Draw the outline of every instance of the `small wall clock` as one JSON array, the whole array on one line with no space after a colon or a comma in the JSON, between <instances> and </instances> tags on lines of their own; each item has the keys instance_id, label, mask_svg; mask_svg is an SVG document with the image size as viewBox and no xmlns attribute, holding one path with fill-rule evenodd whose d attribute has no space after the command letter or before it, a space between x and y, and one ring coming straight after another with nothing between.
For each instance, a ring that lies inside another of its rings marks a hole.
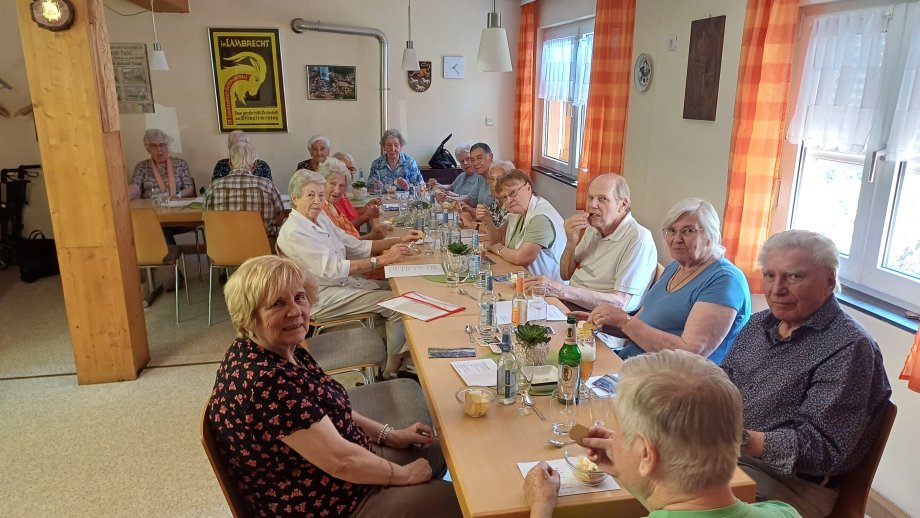
<instances>
[{"instance_id":1,"label":"small wall clock","mask_svg":"<svg viewBox=\"0 0 920 518\"><path fill-rule=\"evenodd\" d=\"M653 71L651 57L647 54L643 53L638 56L634 66L633 77L635 85L639 92L644 92L649 88L652 78Z\"/></svg>"},{"instance_id":2,"label":"small wall clock","mask_svg":"<svg viewBox=\"0 0 920 518\"><path fill-rule=\"evenodd\" d=\"M464 79L464 56L443 56L443 77L446 79Z\"/></svg>"},{"instance_id":3,"label":"small wall clock","mask_svg":"<svg viewBox=\"0 0 920 518\"><path fill-rule=\"evenodd\" d=\"M72 24L74 20L74 10L73 6L69 0L32 0L30 7L31 16L34 22L40 27L52 31L60 31L68 29Z\"/></svg>"}]
</instances>

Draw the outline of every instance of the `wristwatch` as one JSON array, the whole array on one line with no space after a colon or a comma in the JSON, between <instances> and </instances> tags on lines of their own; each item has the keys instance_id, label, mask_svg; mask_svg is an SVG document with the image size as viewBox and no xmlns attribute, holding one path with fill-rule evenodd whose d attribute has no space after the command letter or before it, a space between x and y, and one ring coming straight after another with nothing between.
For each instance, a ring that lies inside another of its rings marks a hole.
<instances>
[{"instance_id":1,"label":"wristwatch","mask_svg":"<svg viewBox=\"0 0 920 518\"><path fill-rule=\"evenodd\" d=\"M376 268L378 264L378 258L374 256L373 256L369 258L372 269Z\"/></svg>"},{"instance_id":2,"label":"wristwatch","mask_svg":"<svg viewBox=\"0 0 920 518\"><path fill-rule=\"evenodd\" d=\"M750 442L750 436L747 430L746 429L742 431L740 450L743 453L745 449L746 449Z\"/></svg>"}]
</instances>

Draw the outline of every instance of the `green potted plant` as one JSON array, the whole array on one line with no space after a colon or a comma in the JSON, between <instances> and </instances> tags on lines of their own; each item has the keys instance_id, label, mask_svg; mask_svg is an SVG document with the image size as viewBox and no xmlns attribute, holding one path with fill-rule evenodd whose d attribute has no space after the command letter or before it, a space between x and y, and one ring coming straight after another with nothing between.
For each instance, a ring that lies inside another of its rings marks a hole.
<instances>
[{"instance_id":1,"label":"green potted plant","mask_svg":"<svg viewBox=\"0 0 920 518\"><path fill-rule=\"evenodd\" d=\"M360 180L352 183L353 190L352 193L352 199L357 200L363 200L368 196L368 192L365 181Z\"/></svg>"},{"instance_id":2,"label":"green potted plant","mask_svg":"<svg viewBox=\"0 0 920 518\"><path fill-rule=\"evenodd\" d=\"M543 325L526 323L518 325L515 329L514 352L525 365L536 366L545 364L546 357L548 353L551 338Z\"/></svg>"},{"instance_id":3,"label":"green potted plant","mask_svg":"<svg viewBox=\"0 0 920 518\"><path fill-rule=\"evenodd\" d=\"M446 257L443 257L443 266L445 271L447 287L452 288L457 287L468 268L469 260L468 256L469 252L469 245L459 242L448 244Z\"/></svg>"}]
</instances>

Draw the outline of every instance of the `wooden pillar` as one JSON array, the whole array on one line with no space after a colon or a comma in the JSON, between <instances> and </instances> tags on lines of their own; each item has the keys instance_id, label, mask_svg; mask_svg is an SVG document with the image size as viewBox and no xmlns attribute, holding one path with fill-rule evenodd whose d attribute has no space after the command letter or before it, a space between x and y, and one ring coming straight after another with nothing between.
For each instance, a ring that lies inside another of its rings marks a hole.
<instances>
[{"instance_id":1,"label":"wooden pillar","mask_svg":"<svg viewBox=\"0 0 920 518\"><path fill-rule=\"evenodd\" d=\"M149 360L149 354L131 221L121 143L117 103L108 38L101 0L71 0L75 10L75 21L68 30L53 32L38 27L30 18L30 0L17 0L19 23L49 204L56 243L69 327L79 383L86 384L133 380Z\"/></svg>"}]
</instances>

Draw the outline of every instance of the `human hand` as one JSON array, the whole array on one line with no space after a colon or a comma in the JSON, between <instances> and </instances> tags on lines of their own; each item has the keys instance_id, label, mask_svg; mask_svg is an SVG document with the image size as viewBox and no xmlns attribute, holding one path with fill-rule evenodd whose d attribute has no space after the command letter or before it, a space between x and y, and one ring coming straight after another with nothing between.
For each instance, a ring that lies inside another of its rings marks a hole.
<instances>
[{"instance_id":1,"label":"human hand","mask_svg":"<svg viewBox=\"0 0 920 518\"><path fill-rule=\"evenodd\" d=\"M582 441L586 452L586 456L593 462L603 471L608 473L612 473L614 462L612 450L613 438L614 433L604 427L595 425L590 428L587 435Z\"/></svg>"},{"instance_id":2,"label":"human hand","mask_svg":"<svg viewBox=\"0 0 920 518\"><path fill-rule=\"evenodd\" d=\"M485 221L486 219L491 217L490 210L486 205L482 204L478 204L476 207L476 219L480 221Z\"/></svg>"},{"instance_id":3,"label":"human hand","mask_svg":"<svg viewBox=\"0 0 920 518\"><path fill-rule=\"evenodd\" d=\"M408 189L410 185L408 181L405 178L399 177L395 180L397 187L404 190Z\"/></svg>"},{"instance_id":4,"label":"human hand","mask_svg":"<svg viewBox=\"0 0 920 518\"><path fill-rule=\"evenodd\" d=\"M568 243L573 244L580 242L584 232L588 226L588 214L583 212L578 212L566 219L564 223L564 227Z\"/></svg>"},{"instance_id":5,"label":"human hand","mask_svg":"<svg viewBox=\"0 0 920 518\"><path fill-rule=\"evenodd\" d=\"M439 185L436 179L434 178L429 178L428 183L429 188L433 189L437 187L439 187Z\"/></svg>"},{"instance_id":6,"label":"human hand","mask_svg":"<svg viewBox=\"0 0 920 518\"><path fill-rule=\"evenodd\" d=\"M490 243L487 248L490 252L497 254L499 254L499 251L505 246L501 243Z\"/></svg>"},{"instance_id":7,"label":"human hand","mask_svg":"<svg viewBox=\"0 0 920 518\"><path fill-rule=\"evenodd\" d=\"M435 198L438 203L443 203L447 197L447 193L444 191L439 190L435 192Z\"/></svg>"},{"instance_id":8,"label":"human hand","mask_svg":"<svg viewBox=\"0 0 920 518\"><path fill-rule=\"evenodd\" d=\"M432 476L432 469L427 459L420 458L410 463L397 468L399 474L398 478L394 476L394 485L413 485L423 483L429 481Z\"/></svg>"},{"instance_id":9,"label":"human hand","mask_svg":"<svg viewBox=\"0 0 920 518\"><path fill-rule=\"evenodd\" d=\"M524 287L525 291L532 286L542 284L546 287L546 296L553 296L558 297L564 288L563 283L553 280L541 275L536 276L529 276L524 279Z\"/></svg>"},{"instance_id":10,"label":"human hand","mask_svg":"<svg viewBox=\"0 0 920 518\"><path fill-rule=\"evenodd\" d=\"M409 230L406 234L399 238L402 243L411 243L423 238L423 232L416 230Z\"/></svg>"},{"instance_id":11,"label":"human hand","mask_svg":"<svg viewBox=\"0 0 920 518\"><path fill-rule=\"evenodd\" d=\"M375 204L371 205L368 205L364 213L372 219L380 217L380 211L379 204Z\"/></svg>"},{"instance_id":12,"label":"human hand","mask_svg":"<svg viewBox=\"0 0 920 518\"><path fill-rule=\"evenodd\" d=\"M590 312L582 311L571 311L566 313L567 316L575 316L577 321L588 321L590 316Z\"/></svg>"},{"instance_id":13,"label":"human hand","mask_svg":"<svg viewBox=\"0 0 920 518\"><path fill-rule=\"evenodd\" d=\"M380 255L378 261L381 266L383 266L397 262L404 256L408 256L410 252L408 244L398 243L392 246Z\"/></svg>"},{"instance_id":14,"label":"human hand","mask_svg":"<svg viewBox=\"0 0 920 518\"><path fill-rule=\"evenodd\" d=\"M560 475L547 462L541 461L530 470L525 477L524 486L525 497L533 510L531 516L551 516L557 499L560 486Z\"/></svg>"},{"instance_id":15,"label":"human hand","mask_svg":"<svg viewBox=\"0 0 920 518\"><path fill-rule=\"evenodd\" d=\"M599 304L591 313L587 320L599 328L604 325L608 325L618 327L626 320L628 314L620 308L609 304Z\"/></svg>"},{"instance_id":16,"label":"human hand","mask_svg":"<svg viewBox=\"0 0 920 518\"><path fill-rule=\"evenodd\" d=\"M476 222L474 218L470 214L466 212L461 212L460 214L461 226L465 228L472 228L476 226Z\"/></svg>"},{"instance_id":17,"label":"human hand","mask_svg":"<svg viewBox=\"0 0 920 518\"><path fill-rule=\"evenodd\" d=\"M413 446L422 448L430 446L434 439L433 429L429 426L419 422L417 422L403 429L392 430L387 436L386 442L386 446L399 449L405 449Z\"/></svg>"},{"instance_id":18,"label":"human hand","mask_svg":"<svg viewBox=\"0 0 920 518\"><path fill-rule=\"evenodd\" d=\"M386 234L389 229L386 225L379 224L379 225L375 227L367 234L364 237L371 240L377 240L385 238Z\"/></svg>"}]
</instances>

